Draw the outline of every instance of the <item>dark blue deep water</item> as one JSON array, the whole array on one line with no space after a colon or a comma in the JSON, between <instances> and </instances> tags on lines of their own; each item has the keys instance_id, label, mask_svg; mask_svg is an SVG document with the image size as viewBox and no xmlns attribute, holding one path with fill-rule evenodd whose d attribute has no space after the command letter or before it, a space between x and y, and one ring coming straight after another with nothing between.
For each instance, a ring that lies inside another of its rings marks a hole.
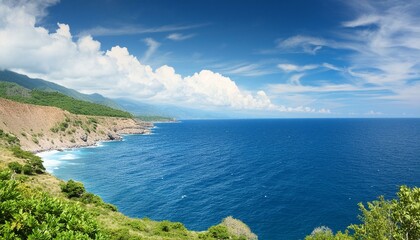
<instances>
[{"instance_id":1,"label":"dark blue deep water","mask_svg":"<svg viewBox=\"0 0 420 240\"><path fill-rule=\"evenodd\" d=\"M335 231L342 230L351 223L357 223L357 203L374 200L379 194L389 198L394 198L399 185L420 186L420 119L284 119L279 120L239 120L185 121L174 124L158 124L152 135L136 135L126 136L124 141L103 143L101 147L45 154L46 164L53 174L64 179L75 179L83 182L88 190L101 196L104 200L117 205L120 211L132 217L149 217L156 220L167 219L184 223L190 229L203 230L219 222L223 218L230 215L245 221L261 239L302 239L317 226L327 226Z\"/></svg>"}]
</instances>

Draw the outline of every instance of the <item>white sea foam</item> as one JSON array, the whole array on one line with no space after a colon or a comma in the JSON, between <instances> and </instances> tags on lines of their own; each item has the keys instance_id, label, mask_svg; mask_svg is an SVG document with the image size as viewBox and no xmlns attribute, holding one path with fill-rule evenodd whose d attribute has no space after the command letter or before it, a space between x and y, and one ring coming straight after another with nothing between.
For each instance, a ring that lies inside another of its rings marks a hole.
<instances>
[{"instance_id":1,"label":"white sea foam","mask_svg":"<svg viewBox=\"0 0 420 240\"><path fill-rule=\"evenodd\" d=\"M76 159L77 159L77 155L73 153L67 152L68 151L63 152L55 150L51 150L53 151L47 151L35 154L38 156L42 158L43 160L43 164L46 169L47 172L52 173L56 170L59 169L62 164L66 161L70 161Z\"/></svg>"}]
</instances>

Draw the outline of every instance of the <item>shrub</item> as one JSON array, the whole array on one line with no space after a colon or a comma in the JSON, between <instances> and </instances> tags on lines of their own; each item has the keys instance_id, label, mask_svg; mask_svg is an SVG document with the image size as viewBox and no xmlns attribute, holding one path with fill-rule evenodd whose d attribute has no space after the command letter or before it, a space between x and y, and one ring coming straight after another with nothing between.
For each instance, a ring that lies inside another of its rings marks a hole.
<instances>
[{"instance_id":1,"label":"shrub","mask_svg":"<svg viewBox=\"0 0 420 240\"><path fill-rule=\"evenodd\" d=\"M11 180L0 180L0 233L1 239L95 239L99 240L104 239L108 239L99 229L98 225L92 214L83 209L79 204L64 201L50 196L44 193L32 192L28 192L20 188L18 182ZM29 193L31 197L24 195Z\"/></svg>"},{"instance_id":2,"label":"shrub","mask_svg":"<svg viewBox=\"0 0 420 240\"><path fill-rule=\"evenodd\" d=\"M73 180L70 180L66 183L61 185L61 189L64 194L69 198L79 198L86 192L85 189L84 185L80 182L77 182Z\"/></svg>"},{"instance_id":3,"label":"shrub","mask_svg":"<svg viewBox=\"0 0 420 240\"><path fill-rule=\"evenodd\" d=\"M32 141L36 144L39 144L39 140L35 137L32 137Z\"/></svg>"},{"instance_id":4,"label":"shrub","mask_svg":"<svg viewBox=\"0 0 420 240\"><path fill-rule=\"evenodd\" d=\"M208 229L208 234L215 239L230 239L229 233L226 227L221 225L215 225L217 226L213 226Z\"/></svg>"},{"instance_id":5,"label":"shrub","mask_svg":"<svg viewBox=\"0 0 420 240\"><path fill-rule=\"evenodd\" d=\"M29 175L33 175L34 173L34 171L31 165L27 164L25 164L24 166L23 164L22 170L24 174Z\"/></svg>"},{"instance_id":6,"label":"shrub","mask_svg":"<svg viewBox=\"0 0 420 240\"><path fill-rule=\"evenodd\" d=\"M165 232L169 232L170 230L170 226L168 222L167 221L163 221L159 224L161 225L159 226L161 231Z\"/></svg>"},{"instance_id":7,"label":"shrub","mask_svg":"<svg viewBox=\"0 0 420 240\"><path fill-rule=\"evenodd\" d=\"M79 200L84 203L90 204L94 204L97 205L103 203L103 200L98 196L92 193L86 192L81 195Z\"/></svg>"},{"instance_id":8,"label":"shrub","mask_svg":"<svg viewBox=\"0 0 420 240\"><path fill-rule=\"evenodd\" d=\"M8 164L8 167L13 171L16 173L20 173L22 172L22 168L23 168L21 164L17 162L12 162Z\"/></svg>"},{"instance_id":9,"label":"shrub","mask_svg":"<svg viewBox=\"0 0 420 240\"><path fill-rule=\"evenodd\" d=\"M1 169L0 170L0 181L3 180L9 180L11 178L12 174L12 172L10 170L6 169L7 170Z\"/></svg>"},{"instance_id":10,"label":"shrub","mask_svg":"<svg viewBox=\"0 0 420 240\"><path fill-rule=\"evenodd\" d=\"M33 170L29 170L27 166L26 168L27 172L32 172L29 174L33 174L33 172L34 172L39 174L44 173L45 169L42 159L38 156L37 156L30 152L22 150L19 146L15 146L11 148L10 148L13 153L14 156L18 158L25 159L26 161L26 165L30 166Z\"/></svg>"},{"instance_id":11,"label":"shrub","mask_svg":"<svg viewBox=\"0 0 420 240\"><path fill-rule=\"evenodd\" d=\"M11 146L15 145L19 145L20 142L18 138L15 136L11 134L6 133L2 130L0 128L0 141L2 141L6 142L7 145L11 145Z\"/></svg>"}]
</instances>

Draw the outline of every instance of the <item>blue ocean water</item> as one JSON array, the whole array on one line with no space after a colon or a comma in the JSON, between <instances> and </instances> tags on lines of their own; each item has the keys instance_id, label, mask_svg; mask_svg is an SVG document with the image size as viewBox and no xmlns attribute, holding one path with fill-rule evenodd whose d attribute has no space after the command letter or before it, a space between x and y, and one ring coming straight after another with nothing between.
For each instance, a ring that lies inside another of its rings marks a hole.
<instances>
[{"instance_id":1,"label":"blue ocean water","mask_svg":"<svg viewBox=\"0 0 420 240\"><path fill-rule=\"evenodd\" d=\"M81 180L89 191L99 195L106 201L117 205L120 211L132 217L149 217L156 220L167 219L184 223L189 229L204 230L229 215L244 220L261 239L302 239L316 227L327 226L335 231L342 230L351 223L357 223L357 203L374 200L379 194L389 198L394 198L399 185L420 186L420 119L283 119L278 120L235 120L187 121L171 124L157 124L151 135L128 135L120 142L107 142L96 148L87 148L42 154L46 162L47 168L60 178Z\"/></svg>"}]
</instances>

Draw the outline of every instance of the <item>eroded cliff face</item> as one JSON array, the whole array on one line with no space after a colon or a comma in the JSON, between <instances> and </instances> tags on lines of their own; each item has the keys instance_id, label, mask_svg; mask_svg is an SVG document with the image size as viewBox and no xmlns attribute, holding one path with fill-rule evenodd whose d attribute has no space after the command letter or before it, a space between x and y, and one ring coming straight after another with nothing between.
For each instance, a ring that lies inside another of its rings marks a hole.
<instances>
[{"instance_id":1,"label":"eroded cliff face","mask_svg":"<svg viewBox=\"0 0 420 240\"><path fill-rule=\"evenodd\" d=\"M93 145L98 141L115 140L121 139L121 134L145 134L150 133L151 123L140 122L133 119L110 117L76 115L55 107L42 106L20 103L0 98L0 129L13 134L20 139L22 149L35 152L39 151L79 147Z\"/></svg>"}]
</instances>

